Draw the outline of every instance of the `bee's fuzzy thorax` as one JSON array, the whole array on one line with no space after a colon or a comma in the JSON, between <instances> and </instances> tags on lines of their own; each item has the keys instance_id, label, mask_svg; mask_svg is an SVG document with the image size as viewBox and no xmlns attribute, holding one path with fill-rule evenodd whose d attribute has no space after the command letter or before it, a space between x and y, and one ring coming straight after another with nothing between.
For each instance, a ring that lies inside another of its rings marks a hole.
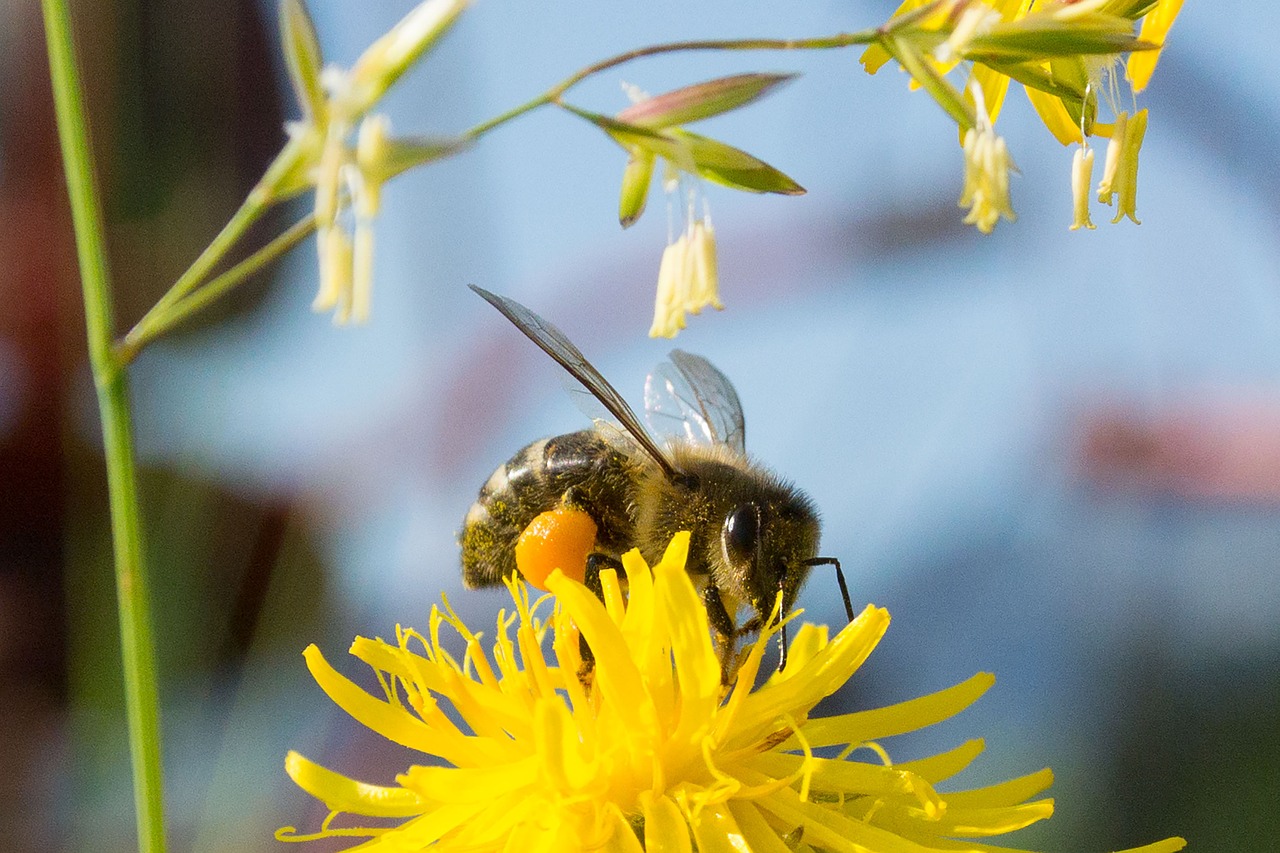
<instances>
[{"instance_id":1,"label":"bee's fuzzy thorax","mask_svg":"<svg viewBox=\"0 0 1280 853\"><path fill-rule=\"evenodd\" d=\"M725 599L749 604L760 616L767 616L781 588L790 607L808 570L800 564L818 553L819 523L815 507L807 495L765 467L726 446L677 443L668 448L677 469L695 479L694 487L685 487L662 478L646 478L637 491L636 534L643 555L661 555L661 549L676 531L687 530L691 532L688 573L712 580ZM745 505L757 507L762 525L757 559L747 562L734 560L726 550L723 535L728 517Z\"/></svg>"}]
</instances>

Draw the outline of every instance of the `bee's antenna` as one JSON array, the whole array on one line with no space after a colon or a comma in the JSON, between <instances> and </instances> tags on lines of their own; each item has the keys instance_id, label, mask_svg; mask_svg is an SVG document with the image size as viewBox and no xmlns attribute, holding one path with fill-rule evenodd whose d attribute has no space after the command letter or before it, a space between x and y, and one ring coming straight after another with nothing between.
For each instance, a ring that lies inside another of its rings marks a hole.
<instances>
[{"instance_id":1,"label":"bee's antenna","mask_svg":"<svg viewBox=\"0 0 1280 853\"><path fill-rule=\"evenodd\" d=\"M780 656L778 670L780 672L785 668L787 661L787 624L784 620L780 626ZM782 582L780 580L779 585L779 591L780 605L779 612L780 618L785 618L785 601L782 599L785 594Z\"/></svg>"},{"instance_id":2,"label":"bee's antenna","mask_svg":"<svg viewBox=\"0 0 1280 853\"><path fill-rule=\"evenodd\" d=\"M854 621L855 616L848 589L839 560L834 557L815 557L802 562L806 566L829 565L834 566L848 620L850 622Z\"/></svg>"}]
</instances>

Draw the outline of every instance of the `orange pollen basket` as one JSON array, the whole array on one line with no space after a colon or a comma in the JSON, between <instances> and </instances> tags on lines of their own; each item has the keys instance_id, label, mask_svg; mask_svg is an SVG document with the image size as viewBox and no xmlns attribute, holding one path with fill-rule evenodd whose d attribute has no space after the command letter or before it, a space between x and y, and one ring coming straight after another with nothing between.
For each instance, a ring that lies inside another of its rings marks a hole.
<instances>
[{"instance_id":1,"label":"orange pollen basket","mask_svg":"<svg viewBox=\"0 0 1280 853\"><path fill-rule=\"evenodd\" d=\"M520 535L515 547L515 556L517 567L527 583L546 592L546 579L557 567L568 577L579 583L585 580L587 558L594 548L597 530L594 520L585 511L564 507L559 507L539 514Z\"/></svg>"}]
</instances>

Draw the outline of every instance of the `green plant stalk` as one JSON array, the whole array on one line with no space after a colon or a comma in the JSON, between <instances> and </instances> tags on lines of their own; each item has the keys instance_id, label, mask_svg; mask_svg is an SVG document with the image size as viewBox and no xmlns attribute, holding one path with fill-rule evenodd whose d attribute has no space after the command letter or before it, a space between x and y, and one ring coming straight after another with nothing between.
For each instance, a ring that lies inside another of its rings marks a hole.
<instances>
[{"instance_id":1,"label":"green plant stalk","mask_svg":"<svg viewBox=\"0 0 1280 853\"><path fill-rule=\"evenodd\" d=\"M169 308L192 292L227 253L240 239L252 224L257 221L273 202L262 193L259 188L255 188L246 198L214 239L170 288L147 313L135 328L158 322Z\"/></svg>"},{"instance_id":2,"label":"green plant stalk","mask_svg":"<svg viewBox=\"0 0 1280 853\"><path fill-rule=\"evenodd\" d=\"M870 44L879 40L883 32L877 28L831 36L802 39L747 39L682 41L649 46L622 53L585 67L533 99L471 128L461 135L467 138L476 139L495 128L539 107L558 102L565 93L594 74L643 58L670 53L713 50L726 51L750 51L823 50Z\"/></svg>"},{"instance_id":3,"label":"green plant stalk","mask_svg":"<svg viewBox=\"0 0 1280 853\"><path fill-rule=\"evenodd\" d=\"M117 360L129 364L145 346L220 298L249 277L291 249L316 230L315 215L308 214L254 253L185 297L173 302L164 310L155 314L148 323L145 319L127 334L116 350Z\"/></svg>"},{"instance_id":4,"label":"green plant stalk","mask_svg":"<svg viewBox=\"0 0 1280 853\"><path fill-rule=\"evenodd\" d=\"M161 750L155 656L149 608L149 592L143 557L131 415L129 410L127 376L112 350L112 303L100 204L96 191L89 140L66 0L42 0L56 115L74 226L84 299L88 347L103 428L121 638L123 670L139 847L145 853L162 853L165 846Z\"/></svg>"}]
</instances>

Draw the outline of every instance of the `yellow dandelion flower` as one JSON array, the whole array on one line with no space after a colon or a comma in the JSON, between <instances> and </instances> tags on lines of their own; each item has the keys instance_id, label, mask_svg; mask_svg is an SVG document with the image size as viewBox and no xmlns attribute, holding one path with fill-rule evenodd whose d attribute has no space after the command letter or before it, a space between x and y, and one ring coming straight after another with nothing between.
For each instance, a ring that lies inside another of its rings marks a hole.
<instances>
[{"instance_id":1,"label":"yellow dandelion flower","mask_svg":"<svg viewBox=\"0 0 1280 853\"><path fill-rule=\"evenodd\" d=\"M428 636L398 629L396 643L357 638L350 652L376 670L385 695L372 696L333 669L313 645L304 656L316 681L339 706L377 733L428 756L385 787L352 780L290 752L285 769L297 784L327 805L331 813L315 834L284 827L276 836L293 842L333 836L363 839L363 850L504 851L749 851L827 850L852 852L956 850L958 836L983 838L1021 828L1052 814L1052 800L1037 797L1052 781L1050 770L966 792L942 793L935 786L964 769L983 750L980 740L908 764L893 764L878 740L928 726L959 713L989 688L994 677L983 673L944 691L886 707L827 717L810 717L815 704L841 687L871 653L889 624L888 612L871 605L832 638L825 627L803 625L790 647L787 668L755 686L776 621L749 648L732 684L726 687L710 635L707 614L684 568L690 534L681 533L651 570L635 550L622 558L628 584L626 597L614 571L602 572L603 600L557 570L546 581L558 604L547 620L536 615L550 596L533 601L524 583L511 581L515 613L500 613L490 650L448 609L433 608ZM446 651L440 634L447 624L467 646L460 660ZM579 637L594 651L593 677L584 685ZM350 826L350 815L404 821L394 826ZM1163 853L1182 849L1180 838L1142 849ZM549 632L552 657L542 651Z\"/></svg>"}]
</instances>

